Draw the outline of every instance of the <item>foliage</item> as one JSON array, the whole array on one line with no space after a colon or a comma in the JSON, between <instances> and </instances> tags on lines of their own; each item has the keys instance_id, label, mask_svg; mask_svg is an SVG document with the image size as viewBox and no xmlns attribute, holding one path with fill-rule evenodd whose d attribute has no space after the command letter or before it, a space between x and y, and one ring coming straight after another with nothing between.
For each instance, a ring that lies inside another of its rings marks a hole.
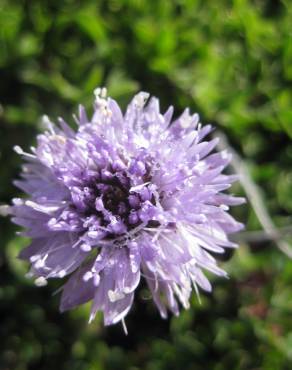
<instances>
[{"instance_id":1,"label":"foliage","mask_svg":"<svg viewBox=\"0 0 292 370\"><path fill-rule=\"evenodd\" d=\"M245 160L264 197L268 209L277 227L290 225L292 206L292 88L292 3L288 0L224 0L220 1L204 0L86 0L0 1L0 97L1 203L18 194L11 184L19 169L19 160L12 150L14 143L29 149L39 128L39 117L45 113L54 118L61 115L68 119L80 101L91 109L92 90L97 86L107 86L110 93L124 105L139 88L161 97L163 106L174 104L177 115L185 105L200 113L203 122L212 122L226 134L235 149ZM291 285L292 281L292 263L270 242L244 243L238 251L224 256L224 265L232 277L227 281L217 280L212 295L203 295L201 304L193 297L192 307L178 317L163 321L147 298L148 292L142 287L138 301L127 321L129 336L125 337L120 327L103 328L99 320L87 326L88 306L62 315L58 311L58 297L51 294L59 287L53 282L47 288L37 288L24 277L26 266L15 258L26 241L14 235L15 229L3 218L0 225L1 241L0 264L1 269L0 304L1 323L0 368L9 370L50 369L78 370L131 369L163 370L182 369L248 369L259 370L290 369L292 365ZM236 213L250 231L261 228L250 205Z\"/></svg>"}]
</instances>

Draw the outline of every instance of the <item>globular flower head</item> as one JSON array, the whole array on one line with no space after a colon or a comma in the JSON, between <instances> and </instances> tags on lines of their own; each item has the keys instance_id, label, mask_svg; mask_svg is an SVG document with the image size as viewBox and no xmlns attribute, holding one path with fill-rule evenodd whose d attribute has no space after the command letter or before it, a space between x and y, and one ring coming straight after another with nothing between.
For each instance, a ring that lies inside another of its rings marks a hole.
<instances>
[{"instance_id":1,"label":"globular flower head","mask_svg":"<svg viewBox=\"0 0 292 370\"><path fill-rule=\"evenodd\" d=\"M228 234L238 231L242 226L228 214L229 205L240 204L243 200L223 193L236 178L221 173L231 159L225 151L211 154L218 140L204 141L205 136L211 132L211 125L200 126L198 114L191 115L187 109L179 118L172 121L173 107L169 108L165 114L160 113L158 98L151 98L147 104L148 94L141 92L132 99L124 115L114 100L106 97L105 89L99 89L94 92L96 96L93 116L88 118L83 107L79 107L78 130L73 130L61 118L57 126L45 117L47 130L37 137L37 144L30 155L17 146L15 150L25 158L21 180L14 183L29 196L24 199L14 199L9 211L12 215L13 222L25 228L24 234L32 239L31 244L20 253L20 257L31 262L30 276L35 277L37 286L46 284L48 278L62 278L69 276L62 289L61 310L66 310L92 300L90 320L94 318L97 311L102 311L105 325L115 324L124 318L132 306L135 292L142 277L146 281L162 317L167 317L167 309L178 315L180 306L188 308L192 287L210 291L211 286L203 271L209 271L220 276L226 276L225 272L219 268L213 255L235 246L228 238Z\"/></svg>"}]
</instances>

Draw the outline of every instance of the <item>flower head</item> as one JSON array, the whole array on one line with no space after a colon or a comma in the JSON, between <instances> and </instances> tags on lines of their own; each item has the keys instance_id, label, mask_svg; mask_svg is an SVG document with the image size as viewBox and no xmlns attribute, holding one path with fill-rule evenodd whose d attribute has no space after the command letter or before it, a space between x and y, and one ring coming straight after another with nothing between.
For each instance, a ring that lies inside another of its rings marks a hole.
<instances>
[{"instance_id":1,"label":"flower head","mask_svg":"<svg viewBox=\"0 0 292 370\"><path fill-rule=\"evenodd\" d=\"M37 286L45 285L48 278L60 278L69 277L62 289L61 310L66 310L92 300L90 320L94 318L97 311L102 311L105 325L115 324L125 317L132 305L135 291L141 278L145 279L162 317L167 317L167 309L178 316L179 304L188 309L192 287L210 291L211 285L204 274L205 270L220 276L227 275L218 265L212 254L223 253L225 248L236 247L228 238L228 234L238 231L242 226L228 214L228 206L242 203L242 199L222 193L236 178L222 174L231 157L225 152L210 154L216 145L218 140L204 141L204 137L211 132L211 126L200 126L198 114L191 115L187 109L178 119L172 121L173 107L169 108L165 114L160 113L158 98L151 98L147 104L149 94L141 92L133 98L124 115L115 101L106 97L106 89L96 89L93 118L88 118L83 107L79 108L78 127L76 132L62 120L56 126L45 116L46 131L37 137L37 144L30 155L17 146L15 150L25 158L21 180L14 183L29 196L25 199L14 199L9 211L13 217L13 222L25 228L24 234L32 239L31 244L20 253L20 257L31 262L30 276L35 277Z\"/></svg>"}]
</instances>

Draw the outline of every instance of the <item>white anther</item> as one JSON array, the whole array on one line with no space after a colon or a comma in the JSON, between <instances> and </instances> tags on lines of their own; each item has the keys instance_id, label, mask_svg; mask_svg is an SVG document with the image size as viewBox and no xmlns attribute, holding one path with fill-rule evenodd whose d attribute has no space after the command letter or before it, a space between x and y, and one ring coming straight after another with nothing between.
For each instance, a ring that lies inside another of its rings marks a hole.
<instances>
[{"instance_id":1,"label":"white anther","mask_svg":"<svg viewBox=\"0 0 292 370\"><path fill-rule=\"evenodd\" d=\"M101 88L100 94L101 98L106 98L107 94L107 90L104 86L103 88Z\"/></svg>"},{"instance_id":2,"label":"white anther","mask_svg":"<svg viewBox=\"0 0 292 370\"><path fill-rule=\"evenodd\" d=\"M66 271L64 270L60 270L58 274L58 277L62 278L66 275Z\"/></svg>"},{"instance_id":3,"label":"white anther","mask_svg":"<svg viewBox=\"0 0 292 370\"><path fill-rule=\"evenodd\" d=\"M27 272L24 276L26 276L24 277L28 279L33 277L34 276L32 271Z\"/></svg>"},{"instance_id":4,"label":"white anther","mask_svg":"<svg viewBox=\"0 0 292 370\"><path fill-rule=\"evenodd\" d=\"M34 263L35 262L40 259L41 256L39 255L34 255L30 257L30 262Z\"/></svg>"},{"instance_id":5,"label":"white anther","mask_svg":"<svg viewBox=\"0 0 292 370\"><path fill-rule=\"evenodd\" d=\"M17 154L22 155L24 152L22 148L19 146L17 145L13 147L13 149Z\"/></svg>"},{"instance_id":6,"label":"white anther","mask_svg":"<svg viewBox=\"0 0 292 370\"><path fill-rule=\"evenodd\" d=\"M39 259L35 262L34 267L34 268L39 269L43 268L45 265L45 261L43 259Z\"/></svg>"},{"instance_id":7,"label":"white anther","mask_svg":"<svg viewBox=\"0 0 292 370\"><path fill-rule=\"evenodd\" d=\"M49 130L52 135L56 134L55 133L54 127L54 123L51 121L47 115L43 115L42 118L41 122L44 127Z\"/></svg>"},{"instance_id":8,"label":"white anther","mask_svg":"<svg viewBox=\"0 0 292 370\"><path fill-rule=\"evenodd\" d=\"M46 286L47 284L47 280L42 276L41 276L37 278L34 283L35 283L35 285L39 287Z\"/></svg>"},{"instance_id":9,"label":"white anther","mask_svg":"<svg viewBox=\"0 0 292 370\"><path fill-rule=\"evenodd\" d=\"M89 231L87 234L88 237L92 239L94 239L98 237L99 233L98 231Z\"/></svg>"},{"instance_id":10,"label":"white anther","mask_svg":"<svg viewBox=\"0 0 292 370\"><path fill-rule=\"evenodd\" d=\"M91 251L92 247L91 249L91 246L85 243L82 243L80 247L82 251L87 252Z\"/></svg>"},{"instance_id":11,"label":"white anther","mask_svg":"<svg viewBox=\"0 0 292 370\"><path fill-rule=\"evenodd\" d=\"M100 89L99 87L94 90L94 95L97 97L99 97L101 93L101 87Z\"/></svg>"},{"instance_id":12,"label":"white anther","mask_svg":"<svg viewBox=\"0 0 292 370\"><path fill-rule=\"evenodd\" d=\"M145 92L141 92L135 96L134 99L134 105L138 108L142 109L144 107L145 103L147 100L150 94Z\"/></svg>"},{"instance_id":13,"label":"white anther","mask_svg":"<svg viewBox=\"0 0 292 370\"><path fill-rule=\"evenodd\" d=\"M93 282L94 286L98 286L100 282L100 276L97 274L96 273L93 277Z\"/></svg>"},{"instance_id":14,"label":"white anther","mask_svg":"<svg viewBox=\"0 0 292 370\"><path fill-rule=\"evenodd\" d=\"M115 302L124 298L125 297L124 293L116 291L116 292L112 290L109 290L108 293L108 295L110 302L114 303Z\"/></svg>"},{"instance_id":15,"label":"white anther","mask_svg":"<svg viewBox=\"0 0 292 370\"><path fill-rule=\"evenodd\" d=\"M6 205L2 205L1 207L0 205L0 215L2 216L6 216L10 214L10 206Z\"/></svg>"},{"instance_id":16,"label":"white anther","mask_svg":"<svg viewBox=\"0 0 292 370\"><path fill-rule=\"evenodd\" d=\"M93 275L92 271L87 271L83 276L83 280L86 282L90 280L93 276Z\"/></svg>"},{"instance_id":17,"label":"white anther","mask_svg":"<svg viewBox=\"0 0 292 370\"><path fill-rule=\"evenodd\" d=\"M104 86L103 88L97 88L94 90L95 100L96 103L100 111L100 112L103 116L110 117L112 114L108 107L107 90Z\"/></svg>"}]
</instances>

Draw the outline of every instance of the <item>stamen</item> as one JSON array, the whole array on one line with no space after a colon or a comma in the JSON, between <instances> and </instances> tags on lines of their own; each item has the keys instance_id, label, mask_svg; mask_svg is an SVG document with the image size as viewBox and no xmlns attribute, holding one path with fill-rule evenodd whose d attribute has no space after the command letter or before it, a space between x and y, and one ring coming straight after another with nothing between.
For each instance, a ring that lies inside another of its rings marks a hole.
<instances>
[{"instance_id":1,"label":"stamen","mask_svg":"<svg viewBox=\"0 0 292 370\"><path fill-rule=\"evenodd\" d=\"M39 287L46 286L48 282L47 281L43 276L41 276L37 278L34 283L35 283L35 285Z\"/></svg>"}]
</instances>

